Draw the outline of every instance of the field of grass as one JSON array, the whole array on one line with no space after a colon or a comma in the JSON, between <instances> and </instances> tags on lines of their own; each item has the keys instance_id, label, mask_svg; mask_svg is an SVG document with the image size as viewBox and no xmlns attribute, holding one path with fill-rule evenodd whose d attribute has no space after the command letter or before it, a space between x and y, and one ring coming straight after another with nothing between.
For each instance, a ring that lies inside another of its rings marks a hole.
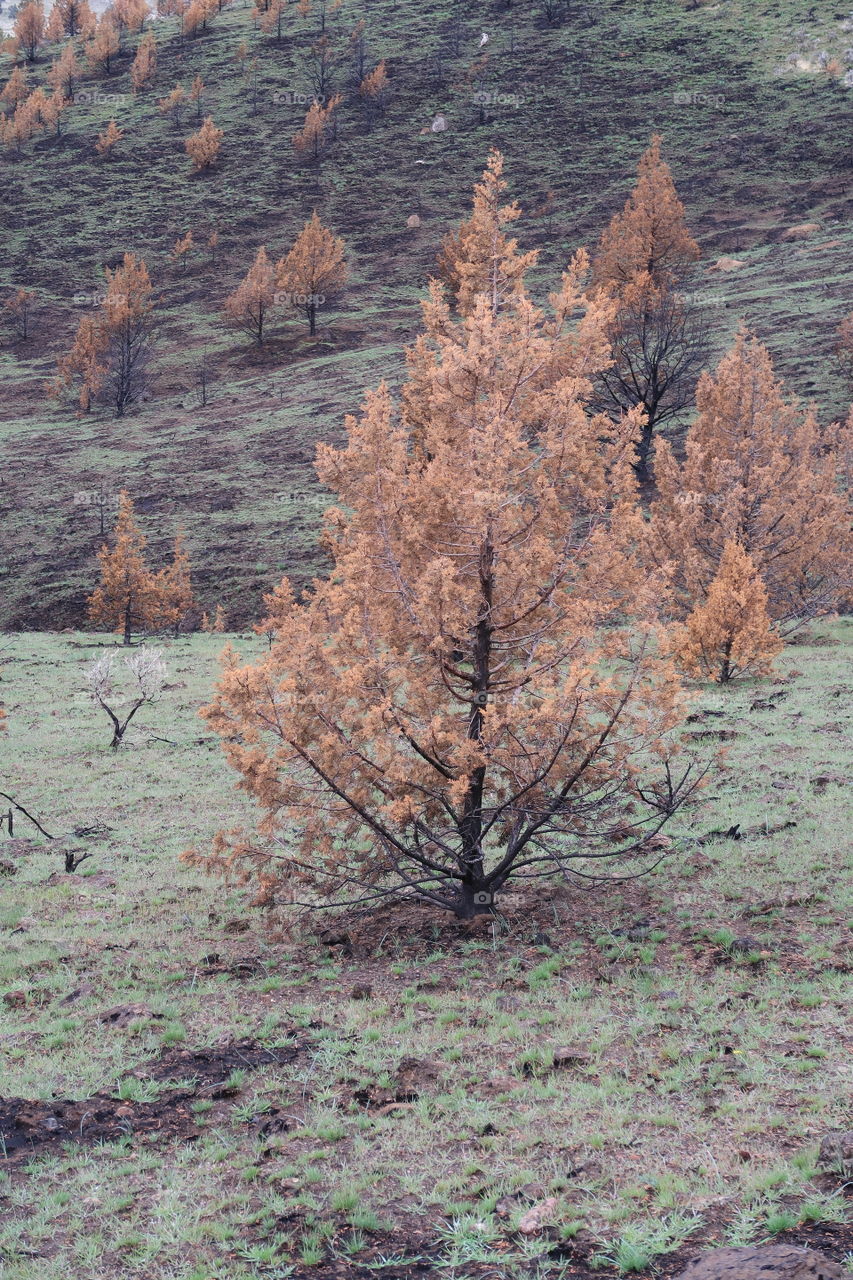
<instances>
[{"instance_id":1,"label":"field of grass","mask_svg":"<svg viewBox=\"0 0 853 1280\"><path fill-rule=\"evenodd\" d=\"M198 37L180 43L173 18L157 21L158 69L154 84L133 97L128 77L134 39L128 40L112 75L80 85L114 99L75 104L64 137L40 139L4 156L6 179L0 191L0 291L22 284L38 293L30 340L0 334L0 585L0 625L31 628L80 624L99 542L97 512L75 498L98 487L130 490L157 558L166 553L179 523L185 526L204 605L222 603L235 627L255 616L261 596L285 570L301 582L322 567L314 539L323 498L311 465L316 442L339 437L344 413L356 410L365 387L401 378L403 348L418 329L418 303L442 236L467 210L470 191L492 144L504 149L512 191L527 212L518 229L522 243L542 251L533 291L543 299L575 247L592 244L629 191L636 163L653 130L659 130L704 257L689 288L705 297L718 353L744 317L767 343L794 392L816 401L824 422L847 412L850 393L832 359L834 331L849 309L853 161L849 125L853 89L818 67L821 52L853 65L853 31L847 13L825 0L804 7L792 0L725 0L713 5L668 0L565 2L563 22L549 27L540 6L493 1L477 10L446 0L410 5L394 0L348 1L328 26L344 97L337 138L319 164L298 163L290 143L310 91L307 61L318 23L289 9L281 42L257 32L247 3L229 5ZM101 411L76 419L73 405L47 401L43 390L103 274L128 249L146 258L159 297L157 371L152 399L119 423ZM352 283L309 343L298 319L284 316L260 356L222 322L221 305L264 242L275 255L285 250L314 207L348 243ZM183 143L196 124L188 116L177 129L157 111L156 99L199 74L206 83L204 108L226 132L221 160L209 174L191 178ZM387 115L369 131L347 82L348 32L364 16L371 62L386 57L392 89ZM184 271L168 260L173 243L189 229L201 245L212 229L221 236L218 261L199 250ZM126 132L112 159L97 161L93 143L112 115ZM209 405L197 406L197 365L205 351L213 374ZM534 215L549 189L557 200L551 222ZM803 240L785 240L786 228L808 222L818 227ZM721 254L744 264L730 273L710 270ZM241 71L234 52L245 37L251 54ZM50 62L43 51L31 77L42 81ZM484 33L488 62L472 74ZM439 112L448 128L430 129Z\"/></svg>"},{"instance_id":2,"label":"field of grass","mask_svg":"<svg viewBox=\"0 0 853 1280\"><path fill-rule=\"evenodd\" d=\"M848 1125L851 1081L850 984L850 806L853 619L829 621L781 655L777 677L732 688L699 687L686 733L729 748L728 764L695 811L672 830L673 852L650 878L588 892L569 884L501 898L498 917L465 924L412 905L359 916L290 921L249 907L244 894L179 865L178 853L248 816L215 740L196 713L211 691L223 636L198 635L165 643L168 686L112 753L108 723L86 694L83 670L111 639L74 633L5 636L0 653L0 692L9 717L0 782L57 839L46 841L21 814L0 836L0 1278L7 1280L245 1280L251 1277L579 1276L677 1272L685 1256L709 1241L807 1240L853 1265L853 1237L840 1178L815 1170L820 1136ZM73 875L63 872L63 849L91 854ZM542 1230L524 1234L523 1215L543 1205ZM233 643L248 656L264 642L236 635Z\"/></svg>"}]
</instances>

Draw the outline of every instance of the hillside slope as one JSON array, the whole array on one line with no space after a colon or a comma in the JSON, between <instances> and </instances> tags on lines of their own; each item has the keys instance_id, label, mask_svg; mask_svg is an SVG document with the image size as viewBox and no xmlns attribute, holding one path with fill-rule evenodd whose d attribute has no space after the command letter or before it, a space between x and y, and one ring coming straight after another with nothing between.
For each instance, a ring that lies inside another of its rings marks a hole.
<instances>
[{"instance_id":1,"label":"hillside slope","mask_svg":"<svg viewBox=\"0 0 853 1280\"><path fill-rule=\"evenodd\" d=\"M256 614L260 596L286 571L302 582L321 567L315 532L325 499L310 465L317 440L336 438L366 387L401 376L403 348L418 329L418 305L442 235L466 210L470 189L492 144L505 151L512 190L528 214L518 226L522 244L542 250L533 288L543 298L575 247L592 243L628 191L638 156L652 131L659 130L703 257L692 285L708 305L718 350L744 317L768 343L793 390L817 403L824 421L845 412L849 394L832 362L833 331L852 305L847 273L853 239L852 87L820 70L825 52L853 65L853 21L833 4L764 3L651 0L628 7L616 0L565 4L562 23L549 27L539 7L497 3L477 8L430 0L416 6L376 0L346 6L326 24L344 97L336 140L319 163L299 162L290 143L311 92L308 60L319 22L288 9L281 41L257 31L248 5L226 7L199 36L180 42L175 19L157 20L158 68L154 84L134 98L127 73L137 37L128 39L110 77L84 80L64 137L42 139L2 158L0 295L21 284L39 294L32 335L25 343L4 333L0 356L1 523L0 625L31 628L79 623L100 543L99 514L84 497L100 486L132 492L156 559L164 556L179 523L186 527L200 595L207 607L221 601L235 626ZM128 249L145 257L159 295L157 375L153 397L135 415L117 422L102 411L78 419L72 405L47 400L43 388L110 265ZM282 317L260 354L222 321L222 301L248 268L260 243L279 256L314 209L349 244L352 284L310 342L298 318ZM204 109L226 133L221 160L209 174L191 177L183 141L196 126L189 114L178 129L157 110L156 99L199 74L205 83ZM392 90L388 113L370 130L348 81L348 33L364 17L371 65L386 57ZM212 229L220 235L217 261L200 251L183 271L168 259L175 239L190 229L201 244ZM126 131L111 160L99 161L93 144L111 116ZM203 353L213 376L209 404L199 408L194 386ZM532 215L551 189L557 200L551 220ZM743 263L730 273L710 270L721 254ZM52 51L43 49L31 79L43 80ZM818 225L800 240L787 230L804 222ZM484 33L485 68L472 73ZM250 47L242 65L234 56L241 39ZM447 129L430 128L441 113Z\"/></svg>"}]
</instances>

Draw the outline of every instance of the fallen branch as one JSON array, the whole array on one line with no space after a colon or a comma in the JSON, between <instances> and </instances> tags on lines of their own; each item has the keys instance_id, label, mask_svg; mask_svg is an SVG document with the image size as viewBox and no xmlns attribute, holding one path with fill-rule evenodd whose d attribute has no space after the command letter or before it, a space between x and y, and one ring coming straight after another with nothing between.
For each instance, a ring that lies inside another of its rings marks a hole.
<instances>
[{"instance_id":1,"label":"fallen branch","mask_svg":"<svg viewBox=\"0 0 853 1280\"><path fill-rule=\"evenodd\" d=\"M40 823L21 805L11 796L4 792L0 792L0 797L6 800L18 811L34 824L37 829L49 840L53 840L57 838L46 831Z\"/></svg>"}]
</instances>

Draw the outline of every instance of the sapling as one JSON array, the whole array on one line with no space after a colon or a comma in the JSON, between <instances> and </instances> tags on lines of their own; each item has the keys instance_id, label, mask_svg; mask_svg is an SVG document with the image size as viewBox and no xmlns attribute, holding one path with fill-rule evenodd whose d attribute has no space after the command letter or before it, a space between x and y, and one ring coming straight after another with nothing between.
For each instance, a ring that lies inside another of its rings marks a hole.
<instances>
[{"instance_id":1,"label":"sapling","mask_svg":"<svg viewBox=\"0 0 853 1280\"><path fill-rule=\"evenodd\" d=\"M97 659L86 672L87 681L94 701L105 711L113 726L112 749L118 748L131 721L142 706L158 700L166 675L166 670L159 651L142 648L124 658L124 664L131 674L134 683L131 693L125 697L121 697L114 688L114 653L110 652Z\"/></svg>"}]
</instances>

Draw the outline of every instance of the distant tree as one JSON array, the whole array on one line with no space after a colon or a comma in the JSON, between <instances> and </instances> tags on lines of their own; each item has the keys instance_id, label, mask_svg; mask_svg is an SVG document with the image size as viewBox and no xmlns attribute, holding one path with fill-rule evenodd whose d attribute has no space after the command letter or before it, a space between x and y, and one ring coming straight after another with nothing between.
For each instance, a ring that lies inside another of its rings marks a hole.
<instances>
[{"instance_id":1,"label":"distant tree","mask_svg":"<svg viewBox=\"0 0 853 1280\"><path fill-rule=\"evenodd\" d=\"M772 628L767 606L767 591L751 558L736 540L729 539L724 544L718 570L710 585L706 599L695 607L677 633L675 655L688 674L713 679L723 684L744 675L767 675L772 669L772 660L783 648L782 640Z\"/></svg>"},{"instance_id":2,"label":"distant tree","mask_svg":"<svg viewBox=\"0 0 853 1280\"><path fill-rule=\"evenodd\" d=\"M384 59L370 72L362 80L358 89L359 96L366 114L369 129L377 116L384 116L387 105L389 83Z\"/></svg>"},{"instance_id":3,"label":"distant tree","mask_svg":"<svg viewBox=\"0 0 853 1280\"><path fill-rule=\"evenodd\" d=\"M187 35L193 36L200 30L206 30L208 21L216 10L215 0L192 0L185 11L183 31Z\"/></svg>"},{"instance_id":4,"label":"distant tree","mask_svg":"<svg viewBox=\"0 0 853 1280\"><path fill-rule=\"evenodd\" d=\"M661 138L657 134L640 160L637 183L622 212L614 216L602 237L593 260L593 286L617 304L609 331L615 363L597 375L598 407L616 417L631 409L641 408L646 416L636 443L635 469L640 483L649 483L651 448L656 429L678 415L692 403L696 382L708 356L707 326L693 301L674 291L683 272L699 255L699 248L687 230L683 206L677 194L670 170L661 155Z\"/></svg>"},{"instance_id":5,"label":"distant tree","mask_svg":"<svg viewBox=\"0 0 853 1280\"><path fill-rule=\"evenodd\" d=\"M46 102L44 110L44 118L47 125L54 128L56 136L62 136L62 119L64 114L71 105L71 100L61 89L57 87Z\"/></svg>"},{"instance_id":6,"label":"distant tree","mask_svg":"<svg viewBox=\"0 0 853 1280\"><path fill-rule=\"evenodd\" d=\"M41 0L29 0L19 8L14 25L14 33L18 49L30 64L35 61L37 52L43 41L45 34L45 16Z\"/></svg>"},{"instance_id":7,"label":"distant tree","mask_svg":"<svg viewBox=\"0 0 853 1280\"><path fill-rule=\"evenodd\" d=\"M80 77L81 69L77 59L73 43L69 41L63 48L59 58L53 62L46 79L55 92L60 92L63 98L72 98L76 84Z\"/></svg>"},{"instance_id":8,"label":"distant tree","mask_svg":"<svg viewBox=\"0 0 853 1280\"><path fill-rule=\"evenodd\" d=\"M85 314L80 320L73 345L67 355L58 361L58 373L49 386L49 392L57 397L62 391L76 383L79 387L79 405L81 412L89 412L96 396L103 385L107 370L105 362L109 336L102 318Z\"/></svg>"},{"instance_id":9,"label":"distant tree","mask_svg":"<svg viewBox=\"0 0 853 1280\"><path fill-rule=\"evenodd\" d=\"M334 91L334 79L337 71L338 59L333 45L328 35L323 34L311 46L305 62L306 73L316 100L324 105Z\"/></svg>"},{"instance_id":10,"label":"distant tree","mask_svg":"<svg viewBox=\"0 0 853 1280\"><path fill-rule=\"evenodd\" d=\"M59 39L63 35L73 38L78 35L89 36L97 23L87 0L55 0L51 10L48 26L50 39Z\"/></svg>"},{"instance_id":11,"label":"distant tree","mask_svg":"<svg viewBox=\"0 0 853 1280\"><path fill-rule=\"evenodd\" d=\"M219 241L219 233L214 229L209 234L207 240L207 245L210 256L211 265L216 265L217 259L217 252Z\"/></svg>"},{"instance_id":12,"label":"distant tree","mask_svg":"<svg viewBox=\"0 0 853 1280\"><path fill-rule=\"evenodd\" d=\"M199 358L191 364L192 378L192 388L200 407L205 407L209 400L209 393L213 380L212 371L207 348L204 347Z\"/></svg>"},{"instance_id":13,"label":"distant tree","mask_svg":"<svg viewBox=\"0 0 853 1280\"><path fill-rule=\"evenodd\" d=\"M530 210L530 217L544 220L546 233L550 237L553 232L553 218L554 212L557 207L557 197L553 189L548 189L540 203Z\"/></svg>"},{"instance_id":14,"label":"distant tree","mask_svg":"<svg viewBox=\"0 0 853 1280\"><path fill-rule=\"evenodd\" d=\"M217 604L213 619L205 612L202 621L202 631L209 633L222 633L225 629L226 619L224 611L221 604Z\"/></svg>"},{"instance_id":15,"label":"distant tree","mask_svg":"<svg viewBox=\"0 0 853 1280\"><path fill-rule=\"evenodd\" d=\"M23 151L23 146L44 125L44 96L43 91L40 87L22 101L18 102L11 117L0 115L0 143L9 148L13 148L20 155Z\"/></svg>"},{"instance_id":16,"label":"distant tree","mask_svg":"<svg viewBox=\"0 0 853 1280\"><path fill-rule=\"evenodd\" d=\"M217 159L221 146L223 135L223 131L214 125L212 117L207 116L198 132L186 139L185 148L193 163L193 172L200 172L212 166Z\"/></svg>"},{"instance_id":17,"label":"distant tree","mask_svg":"<svg viewBox=\"0 0 853 1280\"><path fill-rule=\"evenodd\" d=\"M180 128L187 95L182 85L178 84L164 97L158 100L157 105L159 112L171 118L176 128Z\"/></svg>"},{"instance_id":18,"label":"distant tree","mask_svg":"<svg viewBox=\"0 0 853 1280\"><path fill-rule=\"evenodd\" d=\"M205 86L200 76L196 75L193 80L190 88L189 95L190 100L194 102L196 106L196 119L201 121L202 115L203 97Z\"/></svg>"},{"instance_id":19,"label":"distant tree","mask_svg":"<svg viewBox=\"0 0 853 1280\"><path fill-rule=\"evenodd\" d=\"M194 247L194 239L192 230L188 230L184 237L179 237L175 242L170 256L171 260L180 264L183 273L186 269L189 254Z\"/></svg>"},{"instance_id":20,"label":"distant tree","mask_svg":"<svg viewBox=\"0 0 853 1280\"><path fill-rule=\"evenodd\" d=\"M555 26L560 24L565 18L570 4L570 0L541 0L541 10L549 26Z\"/></svg>"},{"instance_id":21,"label":"distant tree","mask_svg":"<svg viewBox=\"0 0 853 1280\"><path fill-rule=\"evenodd\" d=\"M839 366L849 382L853 385L853 312L842 321L837 330L835 352Z\"/></svg>"},{"instance_id":22,"label":"distant tree","mask_svg":"<svg viewBox=\"0 0 853 1280\"><path fill-rule=\"evenodd\" d=\"M337 296L345 285L348 273L345 261L345 247L343 239L336 236L324 226L315 210L312 216L306 223L288 254L276 264L276 289L282 296L279 301L303 311L308 321L310 334L315 336L317 310L319 306Z\"/></svg>"},{"instance_id":23,"label":"distant tree","mask_svg":"<svg viewBox=\"0 0 853 1280\"><path fill-rule=\"evenodd\" d=\"M146 0L112 0L111 7L112 16L120 32L142 32L146 19L150 16L151 10Z\"/></svg>"},{"instance_id":24,"label":"distant tree","mask_svg":"<svg viewBox=\"0 0 853 1280\"><path fill-rule=\"evenodd\" d=\"M163 606L162 585L149 570L145 561L146 540L136 522L133 503L126 491L121 491L117 516L111 547L105 544L98 554L100 569L100 583L87 602L88 615L93 624L106 626L122 635L124 645L130 645L133 633L147 628L161 619Z\"/></svg>"},{"instance_id":25,"label":"distant tree","mask_svg":"<svg viewBox=\"0 0 853 1280\"><path fill-rule=\"evenodd\" d=\"M853 442L853 424L823 432L813 416L786 399L766 347L743 330L713 373L703 373L696 392L697 417L687 433L684 460L679 463L669 442L659 438L655 450L656 495L645 531L645 547L651 562L665 571L673 587L677 612L683 617L707 600L712 582L717 577L726 542L736 541L752 561L767 590L770 617L789 628L808 618L834 610L853 584L853 543L849 494L843 491L844 468Z\"/></svg>"},{"instance_id":26,"label":"distant tree","mask_svg":"<svg viewBox=\"0 0 853 1280\"><path fill-rule=\"evenodd\" d=\"M327 18L340 11L343 5L343 0L298 0L297 10L302 18L307 19L315 12L319 20L320 33L325 33Z\"/></svg>"},{"instance_id":27,"label":"distant tree","mask_svg":"<svg viewBox=\"0 0 853 1280\"><path fill-rule=\"evenodd\" d=\"M248 332L258 347L263 344L265 324L275 301L276 287L276 275L265 249L262 245L258 250L253 265L240 285L226 300L224 308L227 317L233 324Z\"/></svg>"},{"instance_id":28,"label":"distant tree","mask_svg":"<svg viewBox=\"0 0 853 1280\"><path fill-rule=\"evenodd\" d=\"M9 317L17 337L25 341L30 335L30 319L35 296L33 292L24 288L20 287L7 298L3 305L3 309Z\"/></svg>"},{"instance_id":29,"label":"distant tree","mask_svg":"<svg viewBox=\"0 0 853 1280\"><path fill-rule=\"evenodd\" d=\"M151 281L144 261L126 252L122 265L113 271L106 270L107 289L104 305L109 341L105 387L109 395L116 416L120 417L142 398L148 387L150 354L153 340L152 324L153 302Z\"/></svg>"},{"instance_id":30,"label":"distant tree","mask_svg":"<svg viewBox=\"0 0 853 1280\"><path fill-rule=\"evenodd\" d=\"M160 624L177 635L183 630L191 628L194 614L197 620L196 605L192 588L190 559L185 544L183 531L179 531L175 540L172 563L158 574L156 579L157 601Z\"/></svg>"},{"instance_id":31,"label":"distant tree","mask_svg":"<svg viewBox=\"0 0 853 1280\"><path fill-rule=\"evenodd\" d=\"M114 270L105 269L106 288L102 304L96 316L85 316L81 319L72 350L59 363L57 376L49 388L55 396L73 384L80 384L80 409L88 412L95 397L101 394L111 405L116 417L121 417L142 398L148 387L150 355L153 340L152 323L153 304L151 283L144 261L126 252L122 265Z\"/></svg>"},{"instance_id":32,"label":"distant tree","mask_svg":"<svg viewBox=\"0 0 853 1280\"><path fill-rule=\"evenodd\" d=\"M337 94L324 107L319 100L315 100L309 107L301 130L293 136L293 146L299 156L310 156L317 159L330 141L330 131L334 113L343 99Z\"/></svg>"},{"instance_id":33,"label":"distant tree","mask_svg":"<svg viewBox=\"0 0 853 1280\"><path fill-rule=\"evenodd\" d=\"M351 69L349 80L352 88L357 90L368 73L368 50L366 32L366 23L364 19L359 19L348 38L348 53Z\"/></svg>"},{"instance_id":34,"label":"distant tree","mask_svg":"<svg viewBox=\"0 0 853 1280\"><path fill-rule=\"evenodd\" d=\"M149 32L143 36L138 45L135 57L130 70L130 77L134 92L139 93L153 77L156 70L156 42L153 35Z\"/></svg>"},{"instance_id":35,"label":"distant tree","mask_svg":"<svg viewBox=\"0 0 853 1280\"><path fill-rule=\"evenodd\" d=\"M13 70L8 81L0 94L0 99L6 110L14 111L18 106L26 100L30 93L30 89L26 70L17 65Z\"/></svg>"},{"instance_id":36,"label":"distant tree","mask_svg":"<svg viewBox=\"0 0 853 1280\"><path fill-rule=\"evenodd\" d=\"M99 135L95 148L98 154L104 158L109 158L112 154L113 149L124 135L124 130L118 128L114 119L110 119L106 130Z\"/></svg>"},{"instance_id":37,"label":"distant tree","mask_svg":"<svg viewBox=\"0 0 853 1280\"><path fill-rule=\"evenodd\" d=\"M143 649L126 656L124 662L133 678L132 692L128 695L116 691L114 685L114 668L115 654L111 651L97 659L86 671L86 679L94 701L105 711L113 727L113 734L110 746L114 751L119 747L131 722L142 707L157 700L163 688L167 672L159 651Z\"/></svg>"},{"instance_id":38,"label":"distant tree","mask_svg":"<svg viewBox=\"0 0 853 1280\"><path fill-rule=\"evenodd\" d=\"M700 256L699 248L687 229L684 207L677 194L670 169L661 156L662 137L654 134L649 147L639 161L637 182L621 213L615 215L602 236L593 259L593 285L608 288L618 293L624 285L632 286L641 274L647 275L653 285L671 287L680 277L686 267Z\"/></svg>"},{"instance_id":39,"label":"distant tree","mask_svg":"<svg viewBox=\"0 0 853 1280\"><path fill-rule=\"evenodd\" d=\"M94 35L86 47L86 56L90 67L94 70L100 70L109 76L115 57L119 51L120 45L118 27L109 12L102 15L99 21Z\"/></svg>"},{"instance_id":40,"label":"distant tree","mask_svg":"<svg viewBox=\"0 0 853 1280\"><path fill-rule=\"evenodd\" d=\"M655 286L647 275L641 274L632 285L623 287L618 300L618 308L609 327L613 363L598 373L595 379L595 408L617 417L638 407L645 415L636 443L635 471L642 484L651 480L650 465L652 446L656 430L692 405L699 376L707 364L710 352L708 326L701 307L693 303L689 296L663 286Z\"/></svg>"},{"instance_id":41,"label":"distant tree","mask_svg":"<svg viewBox=\"0 0 853 1280\"><path fill-rule=\"evenodd\" d=\"M537 262L538 252L519 253L517 240L507 235L507 228L522 215L517 203L504 204L507 183L503 177L503 155L494 149L489 156L487 168L474 189L472 215L443 239L438 261L438 274L460 317L472 314L480 296L486 296L491 306L499 310L507 306L522 291L525 273Z\"/></svg>"},{"instance_id":42,"label":"distant tree","mask_svg":"<svg viewBox=\"0 0 853 1280\"><path fill-rule=\"evenodd\" d=\"M261 0L261 4L256 0L256 14L259 25L264 34L270 35L274 32L277 40L282 40L282 33L283 21L286 9L287 0Z\"/></svg>"}]
</instances>

